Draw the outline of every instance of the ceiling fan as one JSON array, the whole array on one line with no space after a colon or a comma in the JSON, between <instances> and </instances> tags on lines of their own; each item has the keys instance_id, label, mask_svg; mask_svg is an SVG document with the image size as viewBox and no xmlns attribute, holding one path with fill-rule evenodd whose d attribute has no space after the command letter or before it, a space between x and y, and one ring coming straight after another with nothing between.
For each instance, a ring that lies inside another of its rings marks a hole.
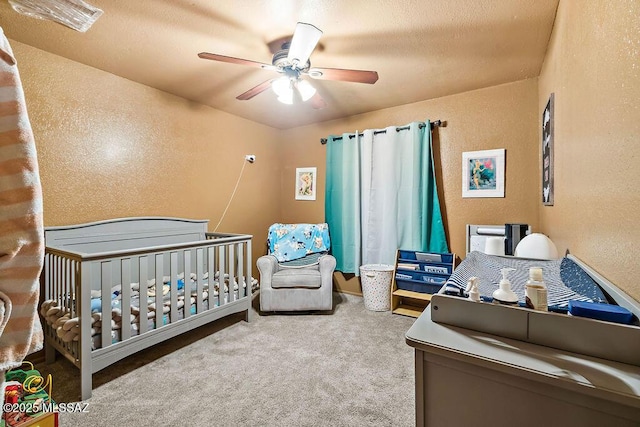
<instances>
[{"instance_id":1,"label":"ceiling fan","mask_svg":"<svg viewBox=\"0 0 640 427\"><path fill-rule=\"evenodd\" d=\"M267 64L254 61L205 52L198 53L199 58L256 67L277 72L284 75L278 78L272 78L248 90L237 97L238 100L248 100L265 91L271 87L278 96L279 101L286 104L293 104L295 100L310 101L314 109L323 108L327 105L310 82L301 76L308 76L314 79L355 82L373 84L379 79L376 71L353 70L330 68L311 68L309 57L316 47L322 34L321 30L310 24L298 22L293 37L278 40L281 44L280 49L275 52L272 59L272 64Z\"/></svg>"}]
</instances>

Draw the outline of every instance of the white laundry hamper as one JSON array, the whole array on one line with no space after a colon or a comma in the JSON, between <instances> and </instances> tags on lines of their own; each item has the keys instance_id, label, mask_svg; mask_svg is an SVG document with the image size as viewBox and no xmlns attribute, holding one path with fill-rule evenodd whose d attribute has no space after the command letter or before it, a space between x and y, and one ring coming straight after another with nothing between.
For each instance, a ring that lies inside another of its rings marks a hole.
<instances>
[{"instance_id":1,"label":"white laundry hamper","mask_svg":"<svg viewBox=\"0 0 640 427\"><path fill-rule=\"evenodd\" d=\"M395 268L393 265L383 264L367 264L360 267L360 274L365 308L374 311L386 311L390 310L391 300L390 294L391 290L391 285Z\"/></svg>"}]
</instances>

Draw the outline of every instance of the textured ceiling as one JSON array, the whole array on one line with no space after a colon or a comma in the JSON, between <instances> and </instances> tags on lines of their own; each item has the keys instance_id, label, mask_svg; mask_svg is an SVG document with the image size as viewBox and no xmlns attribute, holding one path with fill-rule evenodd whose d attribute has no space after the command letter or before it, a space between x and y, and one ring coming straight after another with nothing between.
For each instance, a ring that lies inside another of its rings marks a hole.
<instances>
[{"instance_id":1,"label":"textured ceiling","mask_svg":"<svg viewBox=\"0 0 640 427\"><path fill-rule=\"evenodd\" d=\"M59 24L23 16L15 12L5 0L0 3L0 24L9 38L140 83L258 122L278 128L288 128L352 115L533 77L539 74L554 21L558 0L432 0L428 1L344 0L144 0L87 0L105 12L86 33L80 33ZM236 96L256 85L275 76L275 72L239 65L199 59L196 54L203 51L268 63L272 60L267 43L292 33L298 21L311 23L322 30L321 46L311 55L312 66L378 71L379 79L374 85L333 81L311 80L329 106L317 111L308 104L290 106L279 103L270 89L248 101L237 101Z\"/></svg>"}]
</instances>

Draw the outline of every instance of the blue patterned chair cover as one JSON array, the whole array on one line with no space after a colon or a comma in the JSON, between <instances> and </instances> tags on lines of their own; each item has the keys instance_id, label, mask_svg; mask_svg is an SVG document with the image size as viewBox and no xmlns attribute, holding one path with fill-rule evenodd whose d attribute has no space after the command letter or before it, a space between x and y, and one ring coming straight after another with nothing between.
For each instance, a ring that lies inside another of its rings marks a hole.
<instances>
[{"instance_id":1,"label":"blue patterned chair cover","mask_svg":"<svg viewBox=\"0 0 640 427\"><path fill-rule=\"evenodd\" d=\"M270 226L268 234L269 253L277 258L279 263L283 263L291 261L300 260L314 254L317 255L311 257L300 265L308 265L316 262L319 256L328 252L330 247L330 241L328 227L327 223L311 224L287 224L277 223Z\"/></svg>"}]
</instances>

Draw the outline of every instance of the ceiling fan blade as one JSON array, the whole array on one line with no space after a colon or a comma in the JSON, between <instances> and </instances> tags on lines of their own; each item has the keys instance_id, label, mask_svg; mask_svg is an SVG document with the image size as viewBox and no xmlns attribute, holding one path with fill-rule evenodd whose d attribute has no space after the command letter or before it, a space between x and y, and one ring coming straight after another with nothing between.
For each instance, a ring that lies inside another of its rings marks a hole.
<instances>
[{"instance_id":1,"label":"ceiling fan blade","mask_svg":"<svg viewBox=\"0 0 640 427\"><path fill-rule=\"evenodd\" d=\"M298 22L291 41L287 58L290 63L294 64L299 64L302 69L307 63L309 57L315 48L322 34L322 31L310 24Z\"/></svg>"},{"instance_id":2,"label":"ceiling fan blade","mask_svg":"<svg viewBox=\"0 0 640 427\"><path fill-rule=\"evenodd\" d=\"M310 100L311 106L315 109L321 109L326 108L327 104L323 98L322 98L318 92L316 92L312 98Z\"/></svg>"},{"instance_id":3,"label":"ceiling fan blade","mask_svg":"<svg viewBox=\"0 0 640 427\"><path fill-rule=\"evenodd\" d=\"M239 58L232 57L216 54L204 52L197 54L200 58L242 65L246 65L259 68L273 70L278 70L275 66L268 64L258 62Z\"/></svg>"},{"instance_id":4,"label":"ceiling fan blade","mask_svg":"<svg viewBox=\"0 0 640 427\"><path fill-rule=\"evenodd\" d=\"M271 82L276 79L270 79L248 90L235 98L241 100L248 100L261 93L265 91L271 87Z\"/></svg>"},{"instance_id":5,"label":"ceiling fan blade","mask_svg":"<svg viewBox=\"0 0 640 427\"><path fill-rule=\"evenodd\" d=\"M327 68L311 68L306 74L315 79L343 81L373 84L378 80L378 75L376 71L354 70Z\"/></svg>"}]
</instances>

